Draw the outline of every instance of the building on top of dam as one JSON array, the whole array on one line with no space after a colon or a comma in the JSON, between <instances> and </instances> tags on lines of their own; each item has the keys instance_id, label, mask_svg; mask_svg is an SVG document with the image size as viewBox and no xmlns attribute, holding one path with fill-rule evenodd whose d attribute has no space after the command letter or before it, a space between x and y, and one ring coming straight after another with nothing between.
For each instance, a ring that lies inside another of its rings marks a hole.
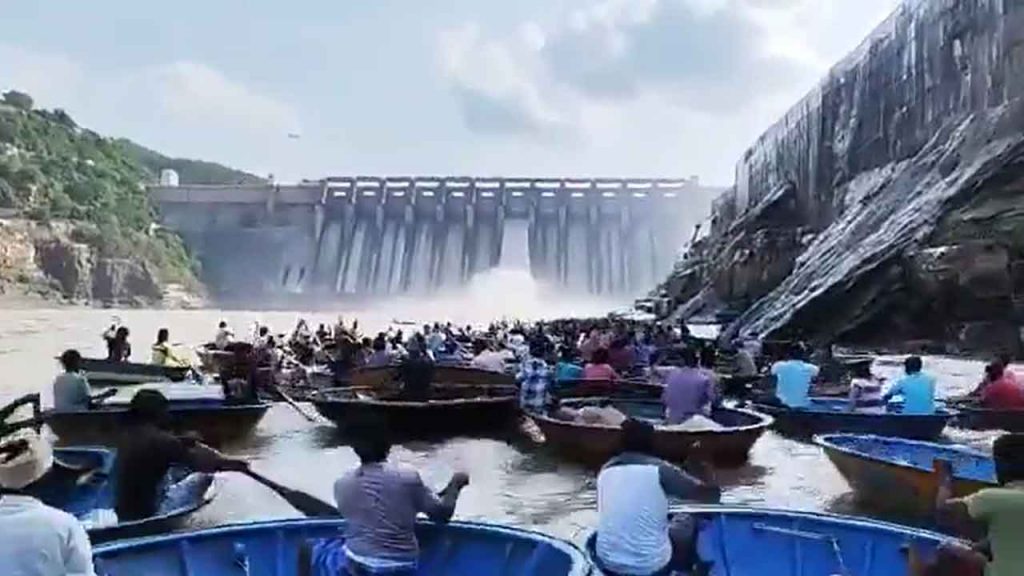
<instances>
[{"instance_id":1,"label":"building on top of dam","mask_svg":"<svg viewBox=\"0 0 1024 576\"><path fill-rule=\"evenodd\" d=\"M204 281L222 298L251 298L276 294L377 295L424 292L466 284L474 274L497 267L529 269L536 279L582 293L632 295L646 292L665 276L720 189L703 186L695 179L561 179L443 177L332 177L293 185L154 186L149 189L164 226L179 232L201 262Z\"/></svg>"}]
</instances>

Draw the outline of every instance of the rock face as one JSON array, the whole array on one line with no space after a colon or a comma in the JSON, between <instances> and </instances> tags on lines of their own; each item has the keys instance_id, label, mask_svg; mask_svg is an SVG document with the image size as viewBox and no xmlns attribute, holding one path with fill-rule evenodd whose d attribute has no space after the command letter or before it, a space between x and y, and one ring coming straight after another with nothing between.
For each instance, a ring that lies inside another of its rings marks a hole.
<instances>
[{"instance_id":1,"label":"rock face","mask_svg":"<svg viewBox=\"0 0 1024 576\"><path fill-rule=\"evenodd\" d=\"M15 219L0 219L0 294L4 287L16 286L48 296L53 295L72 302L135 306L160 304L164 301L165 289L153 271L145 263L132 259L110 258L101 256L91 246L74 240L74 226L63 222L44 224ZM174 304L186 298L184 289L179 286L174 288L175 296L170 303ZM194 305L197 300L193 297L190 303Z\"/></svg>"},{"instance_id":2,"label":"rock face","mask_svg":"<svg viewBox=\"0 0 1024 576\"><path fill-rule=\"evenodd\" d=\"M834 67L818 87L769 130L739 159L736 186L715 203L712 234L701 247L706 271L702 290L711 289L714 298L701 297L742 312L730 331L884 343L902 339L931 339L966 349L1018 348L1024 283L1024 2L990 0L907 1L856 50ZM679 302L698 295L672 294Z\"/></svg>"}]
</instances>

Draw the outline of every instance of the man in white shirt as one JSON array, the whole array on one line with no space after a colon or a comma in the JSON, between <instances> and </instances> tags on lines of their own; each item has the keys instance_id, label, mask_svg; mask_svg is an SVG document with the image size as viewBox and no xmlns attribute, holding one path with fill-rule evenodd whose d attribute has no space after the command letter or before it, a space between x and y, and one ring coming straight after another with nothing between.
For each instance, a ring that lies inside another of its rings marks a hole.
<instances>
[{"instance_id":1,"label":"man in white shirt","mask_svg":"<svg viewBox=\"0 0 1024 576\"><path fill-rule=\"evenodd\" d=\"M474 353L474 357L470 364L471 367L492 372L501 373L505 372L505 356L489 349L484 341L480 340L476 340L473 345Z\"/></svg>"},{"instance_id":2,"label":"man in white shirt","mask_svg":"<svg viewBox=\"0 0 1024 576\"><path fill-rule=\"evenodd\" d=\"M72 515L44 504L28 494L34 484L42 479L53 466L52 446L33 431L22 431L9 437L0 447L0 535L0 566L5 576L95 576L90 542L84 528Z\"/></svg>"},{"instance_id":3,"label":"man in white shirt","mask_svg":"<svg viewBox=\"0 0 1024 576\"><path fill-rule=\"evenodd\" d=\"M214 342L216 348L220 350L225 350L232 341L235 334L228 328L226 321L220 321Z\"/></svg>"}]
</instances>

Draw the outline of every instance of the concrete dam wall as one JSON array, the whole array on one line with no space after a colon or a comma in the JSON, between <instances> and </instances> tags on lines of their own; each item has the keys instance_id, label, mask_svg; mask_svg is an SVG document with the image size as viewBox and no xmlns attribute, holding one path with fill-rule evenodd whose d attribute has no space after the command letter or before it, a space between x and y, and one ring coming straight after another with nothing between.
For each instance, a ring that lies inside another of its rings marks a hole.
<instances>
[{"instance_id":1,"label":"concrete dam wall","mask_svg":"<svg viewBox=\"0 0 1024 576\"><path fill-rule=\"evenodd\" d=\"M180 233L201 262L204 281L222 298L249 298L292 294L366 296L427 292L465 284L477 273L497 267L528 268L536 279L574 291L596 294L633 295L648 291L670 271L679 251L704 215L685 205L721 192L686 180L553 180L449 178L375 178L351 177L287 186L272 185L152 187L151 192L164 225Z\"/></svg>"},{"instance_id":2,"label":"concrete dam wall","mask_svg":"<svg viewBox=\"0 0 1024 576\"><path fill-rule=\"evenodd\" d=\"M922 338L954 343L959 349L1017 347L1024 300L1024 4L1021 0L907 0L851 54L833 67L819 85L755 142L737 163L735 187L715 201L712 235L692 252L687 268L674 276L665 287L684 312L726 308L740 314L732 331L787 334L827 340L836 337L862 341Z\"/></svg>"}]
</instances>

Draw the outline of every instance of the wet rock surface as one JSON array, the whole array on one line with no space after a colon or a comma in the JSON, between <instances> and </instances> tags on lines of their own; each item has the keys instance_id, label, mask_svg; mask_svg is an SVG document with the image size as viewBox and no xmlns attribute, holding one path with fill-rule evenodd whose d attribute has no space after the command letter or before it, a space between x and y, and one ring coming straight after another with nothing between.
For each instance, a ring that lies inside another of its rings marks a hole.
<instances>
[{"instance_id":1,"label":"wet rock surface","mask_svg":"<svg viewBox=\"0 0 1024 576\"><path fill-rule=\"evenodd\" d=\"M1024 3L966 0L958 2L907 1L853 53L834 67L820 85L756 142L738 163L736 186L716 202L711 235L700 248L704 280L667 294L685 308L692 298L742 312L729 331L882 344L908 339L937 342L956 350L1018 350L1024 283Z\"/></svg>"}]
</instances>

